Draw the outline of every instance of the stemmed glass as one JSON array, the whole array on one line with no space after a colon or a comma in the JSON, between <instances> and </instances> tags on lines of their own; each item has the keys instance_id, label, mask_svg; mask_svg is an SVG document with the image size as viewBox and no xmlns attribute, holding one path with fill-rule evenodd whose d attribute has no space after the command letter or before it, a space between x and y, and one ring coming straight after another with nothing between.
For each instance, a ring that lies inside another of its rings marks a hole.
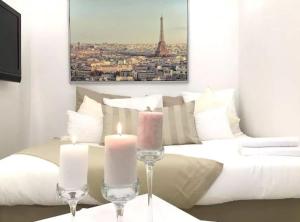
<instances>
[{"instance_id":1,"label":"stemmed glass","mask_svg":"<svg viewBox=\"0 0 300 222\"><path fill-rule=\"evenodd\" d=\"M164 152L164 148L162 146L161 148L149 150L139 149L138 147L137 156L138 160L144 162L146 169L147 182L148 194L148 218L149 222L152 222L153 220L153 205L152 201L153 185L153 168L156 162L162 159L163 157Z\"/></svg>"},{"instance_id":2,"label":"stemmed glass","mask_svg":"<svg viewBox=\"0 0 300 222\"><path fill-rule=\"evenodd\" d=\"M88 192L87 180L88 166L88 146L83 144L76 144L74 141L73 144L65 144L60 146L60 159L59 176L59 180L56 189L58 197L69 204L72 220L74 221L76 213L76 209L78 202L86 196Z\"/></svg>"},{"instance_id":3,"label":"stemmed glass","mask_svg":"<svg viewBox=\"0 0 300 222\"><path fill-rule=\"evenodd\" d=\"M111 202L115 205L117 220L117 222L121 222L123 221L124 207L127 202L135 198L138 194L138 190L139 186L138 185L138 181L135 182L135 183L127 185L118 185L114 186L103 183L102 191L103 197L107 200Z\"/></svg>"},{"instance_id":4,"label":"stemmed glass","mask_svg":"<svg viewBox=\"0 0 300 222\"><path fill-rule=\"evenodd\" d=\"M86 185L79 189L66 189L57 184L57 193L59 198L68 203L69 207L70 207L70 211L72 219L73 222L75 220L76 210L76 209L78 202L86 196L88 192L87 185Z\"/></svg>"}]
</instances>

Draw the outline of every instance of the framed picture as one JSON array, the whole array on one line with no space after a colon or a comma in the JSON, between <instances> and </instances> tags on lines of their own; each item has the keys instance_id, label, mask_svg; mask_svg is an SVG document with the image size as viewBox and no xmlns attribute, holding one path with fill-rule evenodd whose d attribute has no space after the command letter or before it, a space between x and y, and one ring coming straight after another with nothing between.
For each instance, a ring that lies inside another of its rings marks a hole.
<instances>
[{"instance_id":1,"label":"framed picture","mask_svg":"<svg viewBox=\"0 0 300 222\"><path fill-rule=\"evenodd\" d=\"M70 0L70 76L71 82L87 82L96 83L100 82L147 81L169 81L176 82L188 80L188 0Z\"/></svg>"}]
</instances>

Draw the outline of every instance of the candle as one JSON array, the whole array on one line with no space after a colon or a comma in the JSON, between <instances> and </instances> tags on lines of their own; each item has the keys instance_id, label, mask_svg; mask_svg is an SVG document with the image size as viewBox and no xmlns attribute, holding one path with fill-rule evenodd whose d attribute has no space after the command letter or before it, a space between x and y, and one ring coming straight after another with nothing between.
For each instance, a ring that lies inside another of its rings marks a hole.
<instances>
[{"instance_id":1,"label":"candle","mask_svg":"<svg viewBox=\"0 0 300 222\"><path fill-rule=\"evenodd\" d=\"M125 135L121 133L121 126L122 125L118 124L118 135L110 135L105 137L105 154L104 177L104 183L109 186L116 186L129 185L135 183L137 180L136 166L137 162L136 157L136 144L137 138L133 135Z\"/></svg>"},{"instance_id":2,"label":"candle","mask_svg":"<svg viewBox=\"0 0 300 222\"><path fill-rule=\"evenodd\" d=\"M140 112L139 114L138 129L138 139L137 146L139 149L150 150L158 150L162 148L162 131L163 117L163 113L161 112Z\"/></svg>"},{"instance_id":3,"label":"candle","mask_svg":"<svg viewBox=\"0 0 300 222\"><path fill-rule=\"evenodd\" d=\"M87 183L88 161L88 145L76 144L66 144L60 146L60 157L59 180L59 185L65 189L77 190L88 184Z\"/></svg>"}]
</instances>

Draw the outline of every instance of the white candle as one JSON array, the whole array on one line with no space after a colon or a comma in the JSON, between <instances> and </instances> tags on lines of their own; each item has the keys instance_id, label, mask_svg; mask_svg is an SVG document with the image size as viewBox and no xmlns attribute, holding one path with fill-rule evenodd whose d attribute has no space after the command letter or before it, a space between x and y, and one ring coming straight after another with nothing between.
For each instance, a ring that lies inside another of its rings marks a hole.
<instances>
[{"instance_id":1,"label":"white candle","mask_svg":"<svg viewBox=\"0 0 300 222\"><path fill-rule=\"evenodd\" d=\"M138 140L137 145L139 149L151 150L155 150L163 148L162 147L162 131L163 117L163 113L161 112L140 112L139 114L138 129Z\"/></svg>"},{"instance_id":2,"label":"white candle","mask_svg":"<svg viewBox=\"0 0 300 222\"><path fill-rule=\"evenodd\" d=\"M60 157L59 180L59 185L65 189L69 189L76 190L81 188L87 184L88 162L88 145L76 144L68 144L60 146Z\"/></svg>"},{"instance_id":3,"label":"white candle","mask_svg":"<svg viewBox=\"0 0 300 222\"><path fill-rule=\"evenodd\" d=\"M136 154L136 144L137 138L133 135L125 135L121 134L121 127L119 123L118 135L110 135L105 137L105 154L104 177L104 181L106 185L113 186L119 186L132 184L136 182L137 180L136 163L137 165Z\"/></svg>"}]
</instances>

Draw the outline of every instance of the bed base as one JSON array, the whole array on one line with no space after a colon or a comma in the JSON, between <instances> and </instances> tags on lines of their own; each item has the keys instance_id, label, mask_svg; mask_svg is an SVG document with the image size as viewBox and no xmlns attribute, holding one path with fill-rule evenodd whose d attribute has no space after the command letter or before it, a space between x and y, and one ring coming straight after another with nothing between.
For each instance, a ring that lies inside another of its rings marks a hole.
<instances>
[{"instance_id":1,"label":"bed base","mask_svg":"<svg viewBox=\"0 0 300 222\"><path fill-rule=\"evenodd\" d=\"M187 212L196 217L203 220L222 222L300 222L300 199L284 199L282 200L257 200L237 201L214 205L204 206L196 206L189 210ZM15 206L11 207L5 206L0 206L0 222L30 222L47 218L70 212L68 206ZM92 206L86 205L80 205L79 208L87 208Z\"/></svg>"},{"instance_id":2,"label":"bed base","mask_svg":"<svg viewBox=\"0 0 300 222\"><path fill-rule=\"evenodd\" d=\"M295 222L300 221L300 199L283 199L279 200L253 200L237 201L214 205L206 206L196 206L189 210L186 211L194 216L203 220L222 222Z\"/></svg>"},{"instance_id":3,"label":"bed base","mask_svg":"<svg viewBox=\"0 0 300 222\"><path fill-rule=\"evenodd\" d=\"M65 214L69 212L69 207L67 206L50 206L30 205L21 205L17 206L0 206L0 222L31 222L44 219L51 217L57 216L63 214ZM87 205L79 205L76 209L87 208L91 207L93 206Z\"/></svg>"}]
</instances>

